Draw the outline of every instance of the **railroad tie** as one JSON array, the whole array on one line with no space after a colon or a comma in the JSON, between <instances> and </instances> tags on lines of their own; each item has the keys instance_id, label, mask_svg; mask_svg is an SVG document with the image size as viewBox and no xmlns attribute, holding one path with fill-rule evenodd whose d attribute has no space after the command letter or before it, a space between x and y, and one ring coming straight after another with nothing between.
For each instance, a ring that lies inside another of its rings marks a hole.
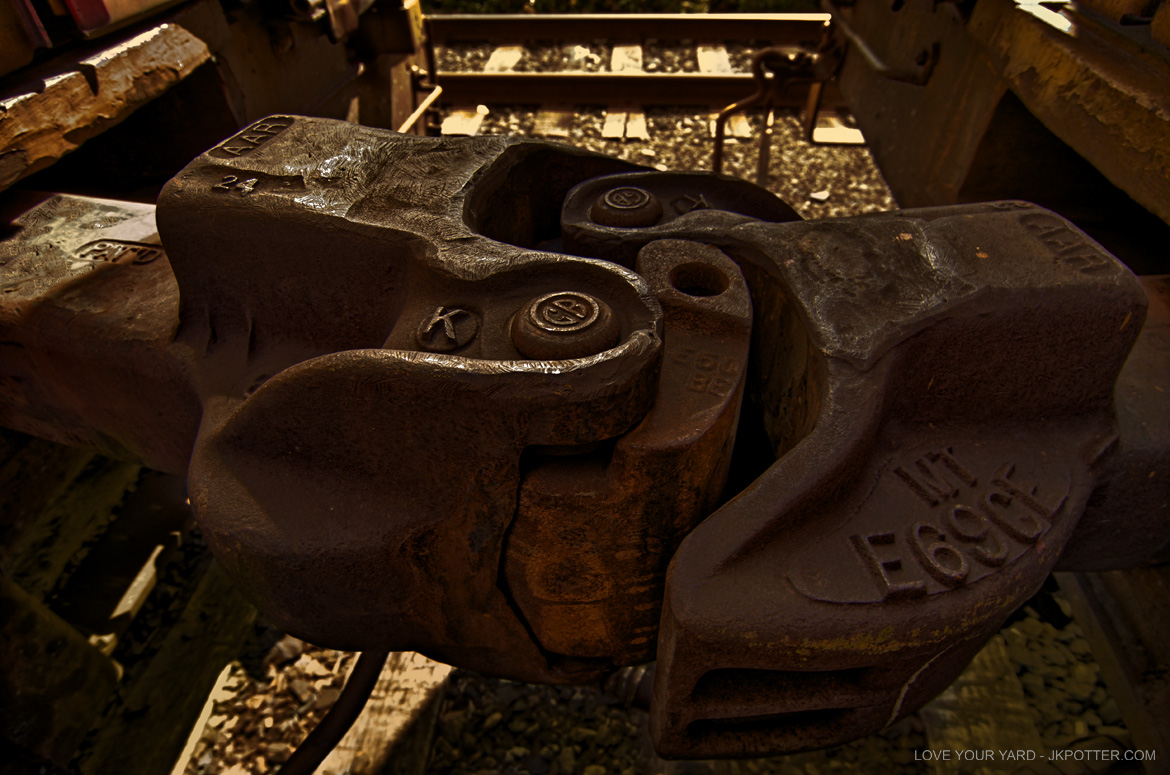
<instances>
[{"instance_id":1,"label":"railroad tie","mask_svg":"<svg viewBox=\"0 0 1170 775\"><path fill-rule=\"evenodd\" d=\"M696 57L700 73L707 74L730 74L734 73L729 54L724 44L697 44L696 51ZM741 112L732 115L729 119L726 131L726 137L743 138L752 138L752 131L746 115ZM709 130L711 137L715 136L715 121L718 112L709 114Z\"/></svg>"},{"instance_id":2,"label":"railroad tie","mask_svg":"<svg viewBox=\"0 0 1170 775\"><path fill-rule=\"evenodd\" d=\"M605 121L602 131L603 138L612 139L629 139L650 140L645 114L640 107L630 104L620 104L614 107L607 108ZM609 66L612 72L643 72L643 50L640 44L614 45Z\"/></svg>"},{"instance_id":3,"label":"railroad tie","mask_svg":"<svg viewBox=\"0 0 1170 775\"><path fill-rule=\"evenodd\" d=\"M440 131L443 136L452 135L473 136L478 134L489 109L483 105L476 106L462 106L452 109L441 125ZM525 54L525 47L518 45L503 45L493 49L484 67L484 72L512 72Z\"/></svg>"},{"instance_id":4,"label":"railroad tie","mask_svg":"<svg viewBox=\"0 0 1170 775\"><path fill-rule=\"evenodd\" d=\"M439 132L444 136L452 135L461 136L473 136L478 134L486 116L490 111L484 104L472 107L458 107L452 109L442 122Z\"/></svg>"}]
</instances>

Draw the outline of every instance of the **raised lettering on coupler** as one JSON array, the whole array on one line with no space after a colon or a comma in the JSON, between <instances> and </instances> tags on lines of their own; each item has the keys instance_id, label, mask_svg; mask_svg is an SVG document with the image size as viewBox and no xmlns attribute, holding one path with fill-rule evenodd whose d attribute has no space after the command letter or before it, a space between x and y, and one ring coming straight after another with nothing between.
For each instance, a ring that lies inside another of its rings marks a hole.
<instances>
[{"instance_id":1,"label":"raised lettering on coupler","mask_svg":"<svg viewBox=\"0 0 1170 775\"><path fill-rule=\"evenodd\" d=\"M900 556L890 556L887 547L894 547L896 543L895 533L883 532L863 536L855 534L850 536L850 542L874 578L883 588L883 599L895 599L921 597L927 593L926 583L920 579L906 582L893 582L889 574L903 570L903 563ZM887 557L883 560L878 554L879 547Z\"/></svg>"},{"instance_id":2,"label":"raised lettering on coupler","mask_svg":"<svg viewBox=\"0 0 1170 775\"><path fill-rule=\"evenodd\" d=\"M953 589L979 580L1022 555L1026 546L1037 542L1063 507L1065 495L1053 507L1042 502L1035 486L1014 480L1015 464L1007 463L999 467L980 490L975 476L956 460L950 447L942 451L928 453L911 463L891 469L897 478L930 508L949 500L945 508L927 514L901 529L848 535L848 541L869 574L883 590L883 598L914 597Z\"/></svg>"},{"instance_id":3,"label":"raised lettering on coupler","mask_svg":"<svg viewBox=\"0 0 1170 775\"><path fill-rule=\"evenodd\" d=\"M952 448L948 447L941 451L931 452L919 458L908 466L899 466L894 469L895 475L929 506L938 506L942 501L957 497L962 484L972 487L977 486L977 479L954 458Z\"/></svg>"},{"instance_id":4,"label":"raised lettering on coupler","mask_svg":"<svg viewBox=\"0 0 1170 775\"><path fill-rule=\"evenodd\" d=\"M958 548L947 542L945 534L932 525L919 521L909 529L909 537L912 550L920 565L937 581L949 587L957 587L965 583L969 572L969 566L966 558Z\"/></svg>"},{"instance_id":5,"label":"raised lettering on coupler","mask_svg":"<svg viewBox=\"0 0 1170 775\"><path fill-rule=\"evenodd\" d=\"M233 157L238 157L246 154L255 149L293 124L292 119L276 119L269 121L260 122L251 126L211 150L211 155L227 154Z\"/></svg>"},{"instance_id":6,"label":"raised lettering on coupler","mask_svg":"<svg viewBox=\"0 0 1170 775\"><path fill-rule=\"evenodd\" d=\"M1021 216L1020 221L1025 229L1051 250L1057 261L1076 271L1087 273L1107 272L1111 267L1110 260L1095 250L1089 245L1061 219L1053 215L1040 212L1034 212Z\"/></svg>"}]
</instances>

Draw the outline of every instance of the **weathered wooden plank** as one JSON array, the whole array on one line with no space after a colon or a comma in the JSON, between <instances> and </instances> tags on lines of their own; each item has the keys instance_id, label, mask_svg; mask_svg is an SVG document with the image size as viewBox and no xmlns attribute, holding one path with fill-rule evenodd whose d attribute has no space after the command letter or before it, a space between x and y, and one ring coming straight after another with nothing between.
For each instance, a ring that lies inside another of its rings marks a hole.
<instances>
[{"instance_id":1,"label":"weathered wooden plank","mask_svg":"<svg viewBox=\"0 0 1170 775\"><path fill-rule=\"evenodd\" d=\"M475 108L457 108L450 111L443 121L440 129L441 135L474 136L478 134L485 118L489 111L485 106L480 105Z\"/></svg>"},{"instance_id":2,"label":"weathered wooden plank","mask_svg":"<svg viewBox=\"0 0 1170 775\"><path fill-rule=\"evenodd\" d=\"M178 25L162 24L85 57L54 64L52 72L0 96L0 191L22 178L48 166L113 125L118 124L143 105L159 96L211 58L206 43Z\"/></svg>"},{"instance_id":3,"label":"weathered wooden plank","mask_svg":"<svg viewBox=\"0 0 1170 775\"><path fill-rule=\"evenodd\" d=\"M627 114L624 110L607 109L602 129L602 137L606 139L621 139L624 137Z\"/></svg>"},{"instance_id":4,"label":"weathered wooden plank","mask_svg":"<svg viewBox=\"0 0 1170 775\"><path fill-rule=\"evenodd\" d=\"M5 465L25 447L32 440L28 435L4 428L0 428L0 465Z\"/></svg>"},{"instance_id":5,"label":"weathered wooden plank","mask_svg":"<svg viewBox=\"0 0 1170 775\"><path fill-rule=\"evenodd\" d=\"M512 72L525 54L524 46L509 45L495 48L491 53L487 62L484 67L484 72Z\"/></svg>"},{"instance_id":6,"label":"weathered wooden plank","mask_svg":"<svg viewBox=\"0 0 1170 775\"><path fill-rule=\"evenodd\" d=\"M611 72L643 72L644 51L641 45L622 44L613 46L611 55L610 68Z\"/></svg>"},{"instance_id":7,"label":"weathered wooden plank","mask_svg":"<svg viewBox=\"0 0 1170 775\"><path fill-rule=\"evenodd\" d=\"M813 129L812 138L813 142L823 144L852 145L865 145L865 139L861 130L846 124L835 111L822 111L817 117L817 122Z\"/></svg>"},{"instance_id":8,"label":"weathered wooden plank","mask_svg":"<svg viewBox=\"0 0 1170 775\"><path fill-rule=\"evenodd\" d=\"M41 600L58 584L65 568L87 542L107 524L113 511L139 476L140 466L94 455L64 491L20 537L12 548L10 565L12 578L28 593Z\"/></svg>"},{"instance_id":9,"label":"weathered wooden plank","mask_svg":"<svg viewBox=\"0 0 1170 775\"><path fill-rule=\"evenodd\" d=\"M625 138L630 139L641 140L645 141L650 139L649 131L646 116L641 110L628 112L625 127Z\"/></svg>"},{"instance_id":10,"label":"weathered wooden plank","mask_svg":"<svg viewBox=\"0 0 1170 775\"><path fill-rule=\"evenodd\" d=\"M0 558L6 565L11 562L15 550L26 542L26 532L33 530L51 504L63 497L72 482L96 456L90 451L67 447L6 430L8 458L0 463L0 491L3 495L3 502L0 506Z\"/></svg>"},{"instance_id":11,"label":"weathered wooden plank","mask_svg":"<svg viewBox=\"0 0 1170 775\"><path fill-rule=\"evenodd\" d=\"M84 774L113 773L152 775L169 771L184 747L188 732L198 716L209 690L226 664L236 659L256 613L216 563L211 562L183 613L145 669L120 690L120 701L110 709L96 729L92 745L80 756L79 769Z\"/></svg>"},{"instance_id":12,"label":"weathered wooden plank","mask_svg":"<svg viewBox=\"0 0 1170 775\"><path fill-rule=\"evenodd\" d=\"M560 138L566 138L570 136L573 124L577 115L575 111L563 108L542 108L537 114L532 135L537 136Z\"/></svg>"},{"instance_id":13,"label":"weathered wooden plank","mask_svg":"<svg viewBox=\"0 0 1170 775\"><path fill-rule=\"evenodd\" d=\"M611 53L610 70L616 73L643 73L644 51L641 45L624 44L614 46ZM631 103L627 103L621 107L624 114L622 122L622 136L628 139L649 140L645 115L640 106Z\"/></svg>"},{"instance_id":14,"label":"weathered wooden plank","mask_svg":"<svg viewBox=\"0 0 1170 775\"><path fill-rule=\"evenodd\" d=\"M65 584L58 584L54 594L54 610L78 627L91 633L111 652L128 628L153 587L155 581L180 544L192 521L190 509L186 502L185 477L146 470L138 479L134 490L116 511L116 516L98 542L93 546Z\"/></svg>"},{"instance_id":15,"label":"weathered wooden plank","mask_svg":"<svg viewBox=\"0 0 1170 775\"><path fill-rule=\"evenodd\" d=\"M201 740L207 731L217 703L230 696L232 691L237 687L232 682L232 677L239 664L234 662L224 666L210 690L198 716L190 731L181 753L171 770L171 775L184 775L193 756Z\"/></svg>"},{"instance_id":16,"label":"weathered wooden plank","mask_svg":"<svg viewBox=\"0 0 1170 775\"><path fill-rule=\"evenodd\" d=\"M700 73L730 73L734 72L730 59L729 53L724 45L699 44L696 48L696 57Z\"/></svg>"},{"instance_id":17,"label":"weathered wooden plank","mask_svg":"<svg viewBox=\"0 0 1170 775\"><path fill-rule=\"evenodd\" d=\"M112 663L86 643L76 631L17 585L0 574L0 700L0 747L7 741L33 758L40 758L64 767L115 684L115 669Z\"/></svg>"},{"instance_id":18,"label":"weathered wooden plank","mask_svg":"<svg viewBox=\"0 0 1170 775\"><path fill-rule=\"evenodd\" d=\"M316 775L419 775L424 769L434 725L444 687L452 668L412 652L395 652L390 655L366 706L356 723L316 771Z\"/></svg>"}]
</instances>

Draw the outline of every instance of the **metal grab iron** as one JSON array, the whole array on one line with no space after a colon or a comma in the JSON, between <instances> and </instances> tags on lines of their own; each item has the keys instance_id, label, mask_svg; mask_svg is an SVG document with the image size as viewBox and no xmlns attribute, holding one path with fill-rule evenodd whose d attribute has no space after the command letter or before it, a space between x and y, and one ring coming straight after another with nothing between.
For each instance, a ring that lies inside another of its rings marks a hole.
<instances>
[{"instance_id":1,"label":"metal grab iron","mask_svg":"<svg viewBox=\"0 0 1170 775\"><path fill-rule=\"evenodd\" d=\"M767 192L729 177L661 173L552 144L496 138L420 139L329 120L276 116L254 124L196 159L166 187L156 210L163 255L147 208L57 196L25 212L0 250L0 422L18 429L135 457L166 470L189 470L191 502L214 553L267 617L291 633L337 649L409 649L485 672L537 681L594 681L615 667L659 657L651 727L661 754L679 757L759 754L830 745L880 729L943 689L1011 611L1037 590L1079 528L1095 545L1077 559L1133 562L1165 554L1165 476L1125 499L1102 478L1140 480L1139 469L1166 470L1164 384L1170 315L1160 295L1127 371L1121 371L1147 311L1141 282L1061 217L1020 201L805 222ZM740 493L724 498L742 396L766 452L735 464L760 475ZM1144 529L1142 547L1115 527L1120 503ZM1124 386L1120 439L1113 402L1119 372Z\"/></svg>"}]
</instances>

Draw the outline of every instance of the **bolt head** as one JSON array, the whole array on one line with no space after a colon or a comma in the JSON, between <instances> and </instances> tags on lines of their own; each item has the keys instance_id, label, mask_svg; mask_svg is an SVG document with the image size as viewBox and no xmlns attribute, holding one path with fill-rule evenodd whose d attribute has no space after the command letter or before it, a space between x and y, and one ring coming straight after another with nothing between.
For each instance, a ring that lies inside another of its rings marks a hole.
<instances>
[{"instance_id":1,"label":"bolt head","mask_svg":"<svg viewBox=\"0 0 1170 775\"><path fill-rule=\"evenodd\" d=\"M663 213L662 203L655 195L640 187L626 185L611 189L596 200L590 209L590 216L597 224L623 228L639 228L651 226L658 223Z\"/></svg>"},{"instance_id":2,"label":"bolt head","mask_svg":"<svg viewBox=\"0 0 1170 775\"><path fill-rule=\"evenodd\" d=\"M514 346L524 357L539 360L556 360L584 357L601 352L618 344L619 328L612 311L606 303L589 294L572 291L564 291L544 295L530 301L512 317L510 332Z\"/></svg>"}]
</instances>

